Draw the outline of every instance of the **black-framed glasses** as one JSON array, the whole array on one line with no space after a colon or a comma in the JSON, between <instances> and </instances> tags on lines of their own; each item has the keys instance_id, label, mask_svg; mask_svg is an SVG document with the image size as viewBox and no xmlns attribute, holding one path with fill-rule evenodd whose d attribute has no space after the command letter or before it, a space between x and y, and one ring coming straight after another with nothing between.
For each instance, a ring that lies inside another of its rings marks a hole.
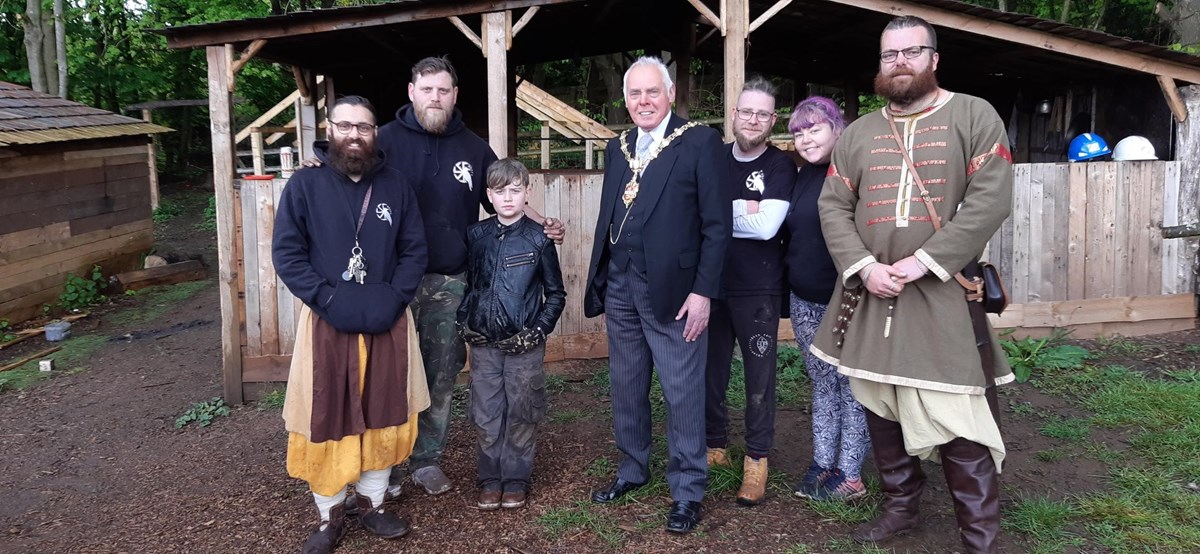
<instances>
[{"instance_id":1,"label":"black-framed glasses","mask_svg":"<svg viewBox=\"0 0 1200 554\"><path fill-rule=\"evenodd\" d=\"M925 49L936 50L931 46L921 45L906 48L902 50L885 50L880 53L880 61L886 63L894 62L901 53L907 59L914 59L919 57Z\"/></svg>"},{"instance_id":2,"label":"black-framed glasses","mask_svg":"<svg viewBox=\"0 0 1200 554\"><path fill-rule=\"evenodd\" d=\"M760 122L768 122L775 114L772 112L761 112L748 109L736 109L736 113L739 119L745 121L749 121L752 117L757 119Z\"/></svg>"},{"instance_id":3,"label":"black-framed glasses","mask_svg":"<svg viewBox=\"0 0 1200 554\"><path fill-rule=\"evenodd\" d=\"M360 135L368 135L376 129L376 125L367 123L357 123L357 124L344 121L338 122L330 121L330 122L338 132L344 135L349 134L352 129L356 129Z\"/></svg>"}]
</instances>

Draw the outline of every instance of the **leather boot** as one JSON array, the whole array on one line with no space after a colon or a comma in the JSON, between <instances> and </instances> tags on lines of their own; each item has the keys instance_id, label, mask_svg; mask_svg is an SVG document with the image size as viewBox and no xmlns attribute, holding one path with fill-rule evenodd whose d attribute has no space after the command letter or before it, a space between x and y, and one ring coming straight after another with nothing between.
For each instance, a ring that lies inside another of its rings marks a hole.
<instances>
[{"instance_id":1,"label":"leather boot","mask_svg":"<svg viewBox=\"0 0 1200 554\"><path fill-rule=\"evenodd\" d=\"M314 529L302 546L302 554L329 554L334 550L345 533L345 513L344 504L338 504L331 509L329 522L322 522Z\"/></svg>"},{"instance_id":2,"label":"leather boot","mask_svg":"<svg viewBox=\"0 0 1200 554\"><path fill-rule=\"evenodd\" d=\"M997 538L1000 526L999 481L992 455L987 447L963 438L958 438L940 447L944 475L955 506L955 512L961 540L969 554L993 554L997 552Z\"/></svg>"},{"instance_id":3,"label":"leather boot","mask_svg":"<svg viewBox=\"0 0 1200 554\"><path fill-rule=\"evenodd\" d=\"M905 449L900 424L883 418L866 409L866 418L871 438L874 460L880 475L881 487L884 497L879 516L874 519L857 527L851 537L859 543L870 543L883 541L916 527L919 523L919 502L925 479L919 459L909 455Z\"/></svg>"},{"instance_id":4,"label":"leather boot","mask_svg":"<svg viewBox=\"0 0 1200 554\"><path fill-rule=\"evenodd\" d=\"M386 512L381 505L377 507L373 507L370 499L363 495L358 495L359 521L366 529L376 535L388 539L398 538L407 534L411 528L409 521L393 513Z\"/></svg>"}]
</instances>

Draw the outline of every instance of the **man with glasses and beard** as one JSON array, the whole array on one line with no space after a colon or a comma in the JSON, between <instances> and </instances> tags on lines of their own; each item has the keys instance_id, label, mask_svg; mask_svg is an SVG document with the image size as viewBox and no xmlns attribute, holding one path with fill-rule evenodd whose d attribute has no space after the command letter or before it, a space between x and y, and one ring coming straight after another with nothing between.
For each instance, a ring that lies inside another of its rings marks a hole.
<instances>
[{"instance_id":1,"label":"man with glasses and beard","mask_svg":"<svg viewBox=\"0 0 1200 554\"><path fill-rule=\"evenodd\" d=\"M276 272L291 292L305 303L300 314L283 415L288 432L287 467L290 476L308 481L321 519L301 549L308 554L332 552L345 532L347 485L354 483L357 493L355 504L363 527L384 538L398 538L409 532L410 522L382 508L391 468L409 457L417 437L417 416L429 403L420 357L415 355L416 336L406 310L426 269L427 255L423 226L414 194L399 172L386 165L375 145L376 126L373 106L363 97L348 96L335 101L329 116L329 140L313 143L322 166L302 168L294 174L281 195L274 227L272 258Z\"/></svg>"},{"instance_id":2,"label":"man with glasses and beard","mask_svg":"<svg viewBox=\"0 0 1200 554\"><path fill-rule=\"evenodd\" d=\"M788 211L797 169L790 157L767 142L776 121L774 85L760 76L745 82L733 112L734 144L727 145L722 162L724 190L732 200L732 239L726 248L721 297L712 300L706 368L706 437L708 466L730 465L727 455L729 418L726 402L735 337L741 349L744 368L745 394L746 454L743 461L743 480L735 501L746 506L758 505L764 498L768 472L767 456L773 445L776 392L777 337L784 278L784 245L778 233Z\"/></svg>"},{"instance_id":3,"label":"man with glasses and beard","mask_svg":"<svg viewBox=\"0 0 1200 554\"><path fill-rule=\"evenodd\" d=\"M968 301L958 273L973 264L1010 211L1012 184L1011 157L1003 121L985 100L939 88L935 75L939 59L934 29L920 17L904 16L892 20L882 33L876 92L888 100L888 105L851 123L836 146L819 204L823 233L841 277L833 298L842 308L828 310L810 350L848 377L854 396L864 407L884 499L879 516L855 529L853 536L859 542L879 542L918 526L918 502L925 480L919 459L940 460L954 504L961 539L968 553L996 553L1000 519L998 475L1005 453L994 402L994 387L1014 380L979 302Z\"/></svg>"},{"instance_id":4,"label":"man with glasses and beard","mask_svg":"<svg viewBox=\"0 0 1200 554\"><path fill-rule=\"evenodd\" d=\"M486 197L486 169L498 158L487 143L466 127L456 104L458 91L456 70L445 57L428 57L413 65L408 92L411 103L396 111L396 119L379 129L379 145L391 166L400 170L410 181L420 207L429 248L429 263L412 303L431 400L431 408L420 414L418 441L408 467L413 481L432 496L450 491L452 484L439 465L448 434L453 386L466 361L466 346L456 332L457 310L465 294L467 260L466 227L479 220L480 206L490 213L494 212ZM548 237L561 244L564 225L554 218L545 218L526 206L526 215L544 226ZM397 467L388 496L398 495L405 474Z\"/></svg>"}]
</instances>

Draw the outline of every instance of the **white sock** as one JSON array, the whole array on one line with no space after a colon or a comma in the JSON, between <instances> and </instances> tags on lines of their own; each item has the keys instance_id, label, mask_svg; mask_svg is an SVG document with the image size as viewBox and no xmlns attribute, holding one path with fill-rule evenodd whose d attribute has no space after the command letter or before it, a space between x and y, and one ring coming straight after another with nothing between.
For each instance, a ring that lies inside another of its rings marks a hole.
<instances>
[{"instance_id":1,"label":"white sock","mask_svg":"<svg viewBox=\"0 0 1200 554\"><path fill-rule=\"evenodd\" d=\"M385 469L370 471L366 471L361 474L358 482L355 487L358 494L369 499L373 508L376 508L382 505L389 482L391 467Z\"/></svg>"},{"instance_id":2,"label":"white sock","mask_svg":"<svg viewBox=\"0 0 1200 554\"><path fill-rule=\"evenodd\" d=\"M325 496L312 492L322 522L328 522L331 518L331 510L338 505L344 502L346 497L347 488L343 487L339 492L332 496Z\"/></svg>"}]
</instances>

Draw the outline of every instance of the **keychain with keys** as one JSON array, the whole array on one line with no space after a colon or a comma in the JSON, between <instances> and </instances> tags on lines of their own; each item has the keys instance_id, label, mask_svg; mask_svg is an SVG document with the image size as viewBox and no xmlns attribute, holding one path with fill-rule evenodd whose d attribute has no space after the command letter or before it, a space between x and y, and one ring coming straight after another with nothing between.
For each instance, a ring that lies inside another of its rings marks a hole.
<instances>
[{"instance_id":1,"label":"keychain with keys","mask_svg":"<svg viewBox=\"0 0 1200 554\"><path fill-rule=\"evenodd\" d=\"M358 284L363 284L366 273L366 267L365 260L362 255L362 251L357 242L355 246L352 250L352 256L349 258L347 270L342 275L343 280L348 282L352 280L357 281Z\"/></svg>"}]
</instances>

